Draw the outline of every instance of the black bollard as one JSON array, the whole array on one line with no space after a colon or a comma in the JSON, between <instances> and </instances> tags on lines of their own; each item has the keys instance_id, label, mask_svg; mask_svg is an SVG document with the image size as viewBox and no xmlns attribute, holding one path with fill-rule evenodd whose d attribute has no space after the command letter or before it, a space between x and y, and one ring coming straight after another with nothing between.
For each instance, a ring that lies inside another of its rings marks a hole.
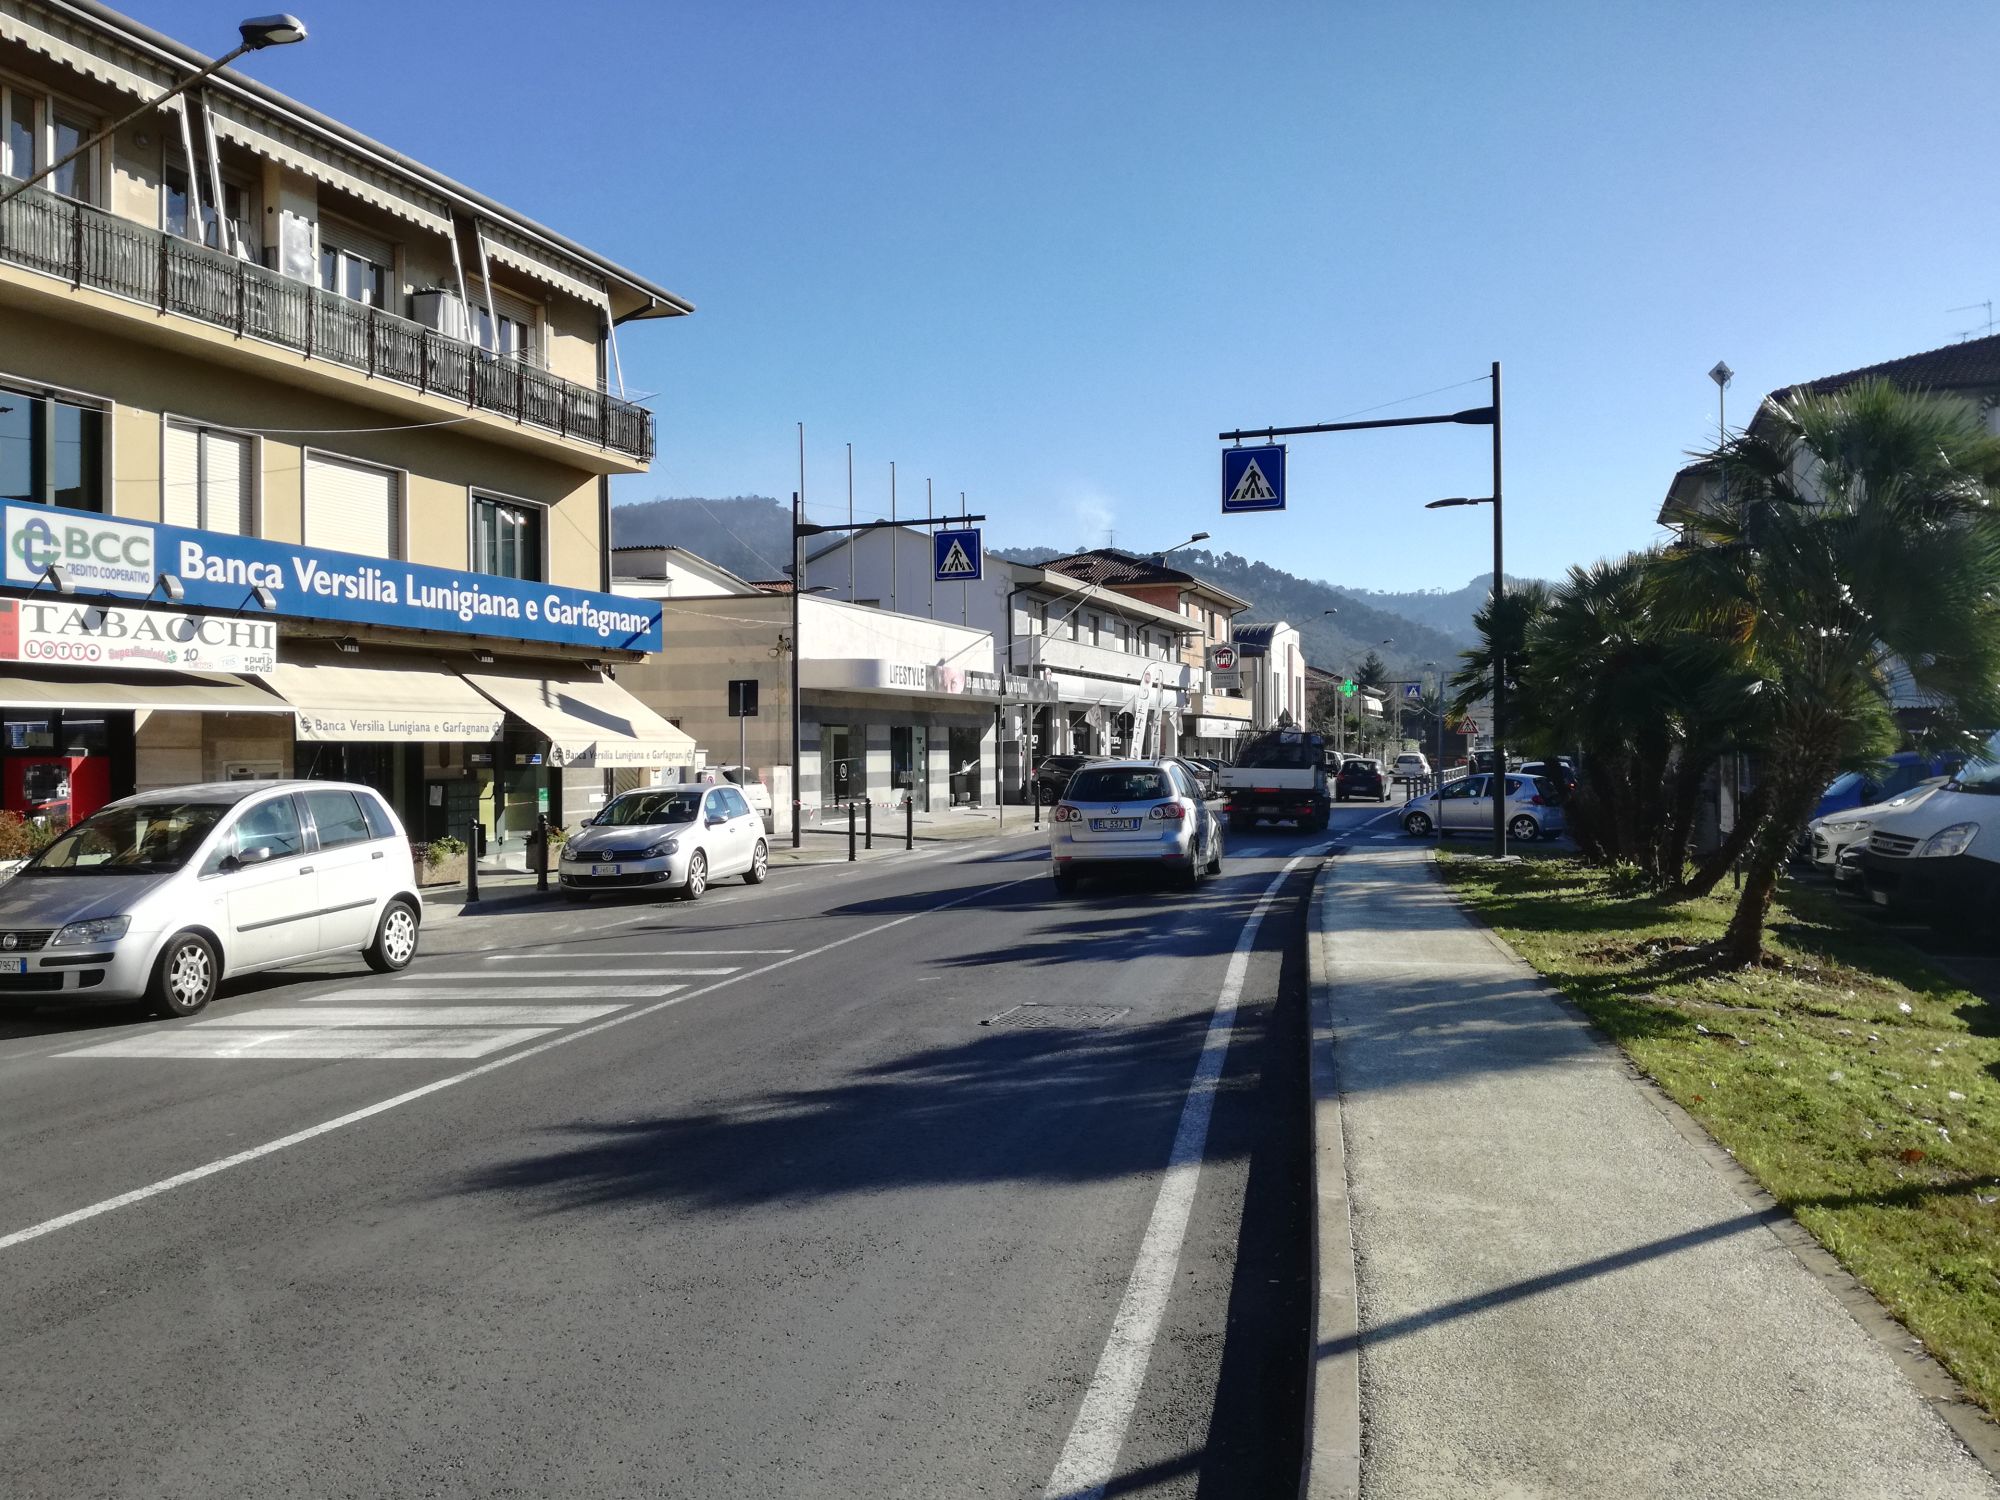
<instances>
[{"instance_id":1,"label":"black bollard","mask_svg":"<svg viewBox=\"0 0 2000 1500\"><path fill-rule=\"evenodd\" d=\"M905 821L905 843L906 851L912 850L914 845L914 800L913 792L906 795L904 804L906 816Z\"/></svg>"},{"instance_id":2,"label":"black bollard","mask_svg":"<svg viewBox=\"0 0 2000 1500\"><path fill-rule=\"evenodd\" d=\"M1039 779L1031 777L1031 796L1034 812L1034 828L1038 831L1040 827L1040 812Z\"/></svg>"},{"instance_id":3,"label":"black bollard","mask_svg":"<svg viewBox=\"0 0 2000 1500\"><path fill-rule=\"evenodd\" d=\"M847 805L848 825L848 859L851 863L857 859L856 840L856 817L854 804L851 800Z\"/></svg>"},{"instance_id":4,"label":"black bollard","mask_svg":"<svg viewBox=\"0 0 2000 1500\"><path fill-rule=\"evenodd\" d=\"M864 848L872 852L872 810L873 806L872 797L864 805Z\"/></svg>"},{"instance_id":5,"label":"black bollard","mask_svg":"<svg viewBox=\"0 0 2000 1500\"><path fill-rule=\"evenodd\" d=\"M476 813L469 819L467 850L467 878L468 904L476 903L479 899L477 860L479 856L479 826Z\"/></svg>"}]
</instances>

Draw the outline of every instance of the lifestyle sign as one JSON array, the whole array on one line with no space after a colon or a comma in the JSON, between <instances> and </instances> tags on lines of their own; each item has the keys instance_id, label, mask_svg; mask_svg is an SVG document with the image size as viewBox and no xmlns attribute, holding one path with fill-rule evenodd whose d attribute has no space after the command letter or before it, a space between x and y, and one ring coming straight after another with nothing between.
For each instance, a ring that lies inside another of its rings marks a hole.
<instances>
[{"instance_id":1,"label":"lifestyle sign","mask_svg":"<svg viewBox=\"0 0 2000 1500\"><path fill-rule=\"evenodd\" d=\"M661 611L656 602L561 586L272 542L263 539L122 519L40 505L7 503L4 507L4 580L17 587L45 584L50 567L60 568L65 587L78 594L153 595L163 575L179 580L182 603L201 608L260 613L254 591L269 590L275 615L614 649L658 651L662 640Z\"/></svg>"}]
</instances>

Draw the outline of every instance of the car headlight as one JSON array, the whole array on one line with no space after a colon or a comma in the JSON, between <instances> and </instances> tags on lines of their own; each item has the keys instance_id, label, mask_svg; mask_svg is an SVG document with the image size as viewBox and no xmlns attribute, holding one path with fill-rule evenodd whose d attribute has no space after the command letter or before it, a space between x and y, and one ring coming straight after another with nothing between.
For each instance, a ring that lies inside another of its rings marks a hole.
<instances>
[{"instance_id":1,"label":"car headlight","mask_svg":"<svg viewBox=\"0 0 2000 1500\"><path fill-rule=\"evenodd\" d=\"M50 943L51 947L88 945L115 941L123 937L129 929L131 917L122 916L86 920L68 924L58 931Z\"/></svg>"},{"instance_id":2,"label":"car headlight","mask_svg":"<svg viewBox=\"0 0 2000 1500\"><path fill-rule=\"evenodd\" d=\"M1819 825L1822 832L1829 833L1849 833L1869 827L1868 820L1856 819L1823 822Z\"/></svg>"},{"instance_id":3,"label":"car headlight","mask_svg":"<svg viewBox=\"0 0 2000 1500\"><path fill-rule=\"evenodd\" d=\"M676 838L668 838L653 845L645 851L644 857L650 859L666 858L676 853L678 848L678 842Z\"/></svg>"},{"instance_id":4,"label":"car headlight","mask_svg":"<svg viewBox=\"0 0 2000 1500\"><path fill-rule=\"evenodd\" d=\"M1962 854L1978 834L1980 825L1974 822L1963 822L1947 826L1932 835L1916 850L1917 857L1950 857Z\"/></svg>"}]
</instances>

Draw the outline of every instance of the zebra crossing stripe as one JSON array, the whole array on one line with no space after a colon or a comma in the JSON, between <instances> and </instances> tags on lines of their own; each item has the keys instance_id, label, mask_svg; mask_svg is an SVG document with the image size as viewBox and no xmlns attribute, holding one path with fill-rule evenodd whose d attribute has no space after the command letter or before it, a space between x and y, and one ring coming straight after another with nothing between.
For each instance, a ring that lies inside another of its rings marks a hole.
<instances>
[{"instance_id":1,"label":"zebra crossing stripe","mask_svg":"<svg viewBox=\"0 0 2000 1500\"><path fill-rule=\"evenodd\" d=\"M626 1008L620 1004L596 1005L454 1005L405 1007L384 1006L264 1007L245 1012L211 1017L190 1023L190 1029L227 1028L260 1028L403 1027L436 1028L451 1026L556 1026L580 1024Z\"/></svg>"},{"instance_id":2,"label":"zebra crossing stripe","mask_svg":"<svg viewBox=\"0 0 2000 1500\"><path fill-rule=\"evenodd\" d=\"M123 1038L61 1054L68 1058L252 1060L470 1060L555 1033L556 1027L496 1026L375 1029L342 1027L291 1029L182 1027Z\"/></svg>"},{"instance_id":3,"label":"zebra crossing stripe","mask_svg":"<svg viewBox=\"0 0 2000 1500\"><path fill-rule=\"evenodd\" d=\"M460 983L485 989L497 982L532 985L543 979L559 979L601 977L638 979L656 976L695 976L708 977L735 974L741 966L715 967L665 967L631 966L618 968L564 969L544 974L527 974L503 978L490 972L466 971L425 971L415 978L422 983ZM403 988L399 985L394 990L400 994Z\"/></svg>"},{"instance_id":4,"label":"zebra crossing stripe","mask_svg":"<svg viewBox=\"0 0 2000 1500\"><path fill-rule=\"evenodd\" d=\"M623 958L674 959L704 959L721 957L786 955L795 952L793 948L770 948L740 949L726 948L707 950L601 950L541 953L518 953L506 952L483 955L482 962L515 964L543 962L566 962L581 957L591 959Z\"/></svg>"},{"instance_id":5,"label":"zebra crossing stripe","mask_svg":"<svg viewBox=\"0 0 2000 1500\"><path fill-rule=\"evenodd\" d=\"M379 1002L384 999L470 999L495 994L490 975L482 981L445 985L418 984L344 989L320 995L300 997L301 1004ZM525 999L568 1000L639 1000L668 996L687 986L678 984L647 985L532 985L509 990Z\"/></svg>"}]
</instances>

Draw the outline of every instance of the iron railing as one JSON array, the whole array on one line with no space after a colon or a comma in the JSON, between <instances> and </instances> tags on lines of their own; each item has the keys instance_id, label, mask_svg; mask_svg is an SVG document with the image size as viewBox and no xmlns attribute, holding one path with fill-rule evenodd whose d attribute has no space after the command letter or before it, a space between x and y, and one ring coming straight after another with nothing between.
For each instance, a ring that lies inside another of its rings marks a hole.
<instances>
[{"instance_id":1,"label":"iron railing","mask_svg":"<svg viewBox=\"0 0 2000 1500\"><path fill-rule=\"evenodd\" d=\"M652 414L640 406L373 308L183 239L32 187L0 205L0 260L219 328L419 391L648 462L655 456Z\"/></svg>"}]
</instances>

